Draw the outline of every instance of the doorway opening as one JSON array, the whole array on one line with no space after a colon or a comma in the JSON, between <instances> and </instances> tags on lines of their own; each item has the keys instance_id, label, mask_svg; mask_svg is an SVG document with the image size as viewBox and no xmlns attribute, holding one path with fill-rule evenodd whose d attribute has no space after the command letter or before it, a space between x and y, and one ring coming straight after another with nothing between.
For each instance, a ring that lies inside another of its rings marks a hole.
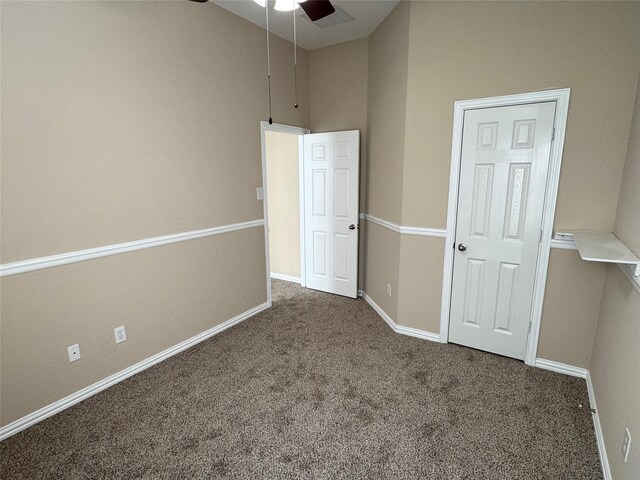
<instances>
[{"instance_id":1,"label":"doorway opening","mask_svg":"<svg viewBox=\"0 0 640 480\"><path fill-rule=\"evenodd\" d=\"M262 163L263 179L262 194L265 223L265 246L268 304L272 305L271 278L297 282L303 287L340 295L357 298L358 276L359 207L359 131L355 130L310 134L309 129L261 122Z\"/></svg>"},{"instance_id":2,"label":"doorway opening","mask_svg":"<svg viewBox=\"0 0 640 480\"><path fill-rule=\"evenodd\" d=\"M261 127L263 187L262 193L265 224L265 244L267 287L267 302L272 305L271 278L294 282L305 286L304 277L304 233L302 228L304 215L303 182L303 163L302 136L309 133L309 129L279 124L273 124L263 121Z\"/></svg>"}]
</instances>

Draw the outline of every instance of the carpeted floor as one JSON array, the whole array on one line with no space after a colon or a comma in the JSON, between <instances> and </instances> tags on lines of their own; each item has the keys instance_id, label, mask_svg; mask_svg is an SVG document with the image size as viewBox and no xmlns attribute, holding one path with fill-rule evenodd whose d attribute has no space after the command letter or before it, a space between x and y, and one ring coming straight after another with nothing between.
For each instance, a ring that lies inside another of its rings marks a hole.
<instances>
[{"instance_id":1,"label":"carpeted floor","mask_svg":"<svg viewBox=\"0 0 640 480\"><path fill-rule=\"evenodd\" d=\"M590 411L577 405L588 405L585 381L527 366L521 362L458 346L440 344L395 334L362 299L354 300L304 289L294 284L275 281L273 308L0 443L0 474L3 479L42 478L176 478L459 479L602 479Z\"/></svg>"}]
</instances>

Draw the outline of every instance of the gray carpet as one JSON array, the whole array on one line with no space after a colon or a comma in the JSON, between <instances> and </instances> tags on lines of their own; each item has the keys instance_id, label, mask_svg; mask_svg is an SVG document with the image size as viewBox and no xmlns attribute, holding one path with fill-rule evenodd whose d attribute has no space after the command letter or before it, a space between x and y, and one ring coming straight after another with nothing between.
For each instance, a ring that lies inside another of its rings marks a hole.
<instances>
[{"instance_id":1,"label":"gray carpet","mask_svg":"<svg viewBox=\"0 0 640 480\"><path fill-rule=\"evenodd\" d=\"M439 344L395 334L362 299L354 300L303 289L290 283L274 281L274 304L273 308L0 443L0 472L4 479L41 478L179 478L456 479L600 479L601 475L590 411L577 405L588 405L585 381L526 366L520 362L458 346Z\"/></svg>"}]
</instances>

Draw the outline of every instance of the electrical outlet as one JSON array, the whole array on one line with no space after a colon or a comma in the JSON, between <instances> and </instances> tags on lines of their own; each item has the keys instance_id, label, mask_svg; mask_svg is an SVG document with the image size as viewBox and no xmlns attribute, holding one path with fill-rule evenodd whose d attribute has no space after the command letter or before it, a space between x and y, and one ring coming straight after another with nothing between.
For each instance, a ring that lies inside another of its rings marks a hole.
<instances>
[{"instance_id":1,"label":"electrical outlet","mask_svg":"<svg viewBox=\"0 0 640 480\"><path fill-rule=\"evenodd\" d=\"M628 427L625 428L625 433L622 448L622 452L625 464L627 462L629 454L631 441L631 437L630 432Z\"/></svg>"},{"instance_id":2,"label":"electrical outlet","mask_svg":"<svg viewBox=\"0 0 640 480\"><path fill-rule=\"evenodd\" d=\"M392 289L390 284L387 284L387 294L390 299L392 295Z\"/></svg>"},{"instance_id":3,"label":"electrical outlet","mask_svg":"<svg viewBox=\"0 0 640 480\"><path fill-rule=\"evenodd\" d=\"M116 343L120 343L125 341L126 339L126 333L124 325L119 327L115 328L114 331L115 339Z\"/></svg>"},{"instance_id":4,"label":"electrical outlet","mask_svg":"<svg viewBox=\"0 0 640 480\"><path fill-rule=\"evenodd\" d=\"M68 351L69 361L73 362L80 359L81 357L79 344L76 344L68 347Z\"/></svg>"},{"instance_id":5,"label":"electrical outlet","mask_svg":"<svg viewBox=\"0 0 640 480\"><path fill-rule=\"evenodd\" d=\"M263 200L263 188L261 187L257 187L256 190L257 200Z\"/></svg>"}]
</instances>

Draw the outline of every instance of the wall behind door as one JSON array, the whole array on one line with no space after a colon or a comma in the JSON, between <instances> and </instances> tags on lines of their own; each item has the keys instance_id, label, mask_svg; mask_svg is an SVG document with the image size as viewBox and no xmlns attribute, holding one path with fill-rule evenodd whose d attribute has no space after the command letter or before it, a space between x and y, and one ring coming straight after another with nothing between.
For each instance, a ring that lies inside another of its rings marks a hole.
<instances>
[{"instance_id":1,"label":"wall behind door","mask_svg":"<svg viewBox=\"0 0 640 480\"><path fill-rule=\"evenodd\" d=\"M290 134L272 131L265 131L267 175L270 263L271 273L300 278L300 229L298 136Z\"/></svg>"}]
</instances>

